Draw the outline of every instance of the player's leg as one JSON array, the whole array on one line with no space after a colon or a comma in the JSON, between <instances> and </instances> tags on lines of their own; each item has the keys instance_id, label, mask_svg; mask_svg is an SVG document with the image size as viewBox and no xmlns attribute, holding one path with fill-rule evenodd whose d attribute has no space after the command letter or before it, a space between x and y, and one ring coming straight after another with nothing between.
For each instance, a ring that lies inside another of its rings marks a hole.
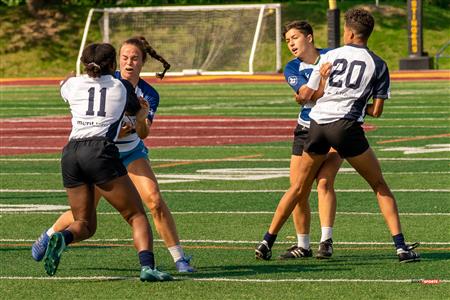
<instances>
[{"instance_id":1,"label":"player's leg","mask_svg":"<svg viewBox=\"0 0 450 300\"><path fill-rule=\"evenodd\" d=\"M94 234L96 230L96 217L94 199L94 187L91 185L84 184L74 187L66 188L68 199L74 218L74 222L71 223L68 228L60 232L53 234L49 240L44 259L44 266L48 275L53 276L57 270L61 256L64 250L70 243L80 241L88 238Z\"/></svg>"},{"instance_id":2,"label":"player's leg","mask_svg":"<svg viewBox=\"0 0 450 300\"><path fill-rule=\"evenodd\" d=\"M196 270L189 264L190 258L185 255L179 239L174 219L167 205L162 197L156 177L152 169L148 160L144 158L139 158L129 163L127 167L129 175L137 189L143 202L150 209L157 232L165 242L166 246L171 254L179 272L193 272Z\"/></svg>"},{"instance_id":3,"label":"player's leg","mask_svg":"<svg viewBox=\"0 0 450 300\"><path fill-rule=\"evenodd\" d=\"M319 168L325 158L325 155L315 155L304 153L302 156L302 161L300 165L298 181L288 189L281 199L278 205L269 228L264 237L264 239L258 246L255 252L257 258L267 260L271 257L271 249L278 233L288 218L299 201L307 201L314 179Z\"/></svg>"},{"instance_id":4,"label":"player's leg","mask_svg":"<svg viewBox=\"0 0 450 300\"><path fill-rule=\"evenodd\" d=\"M310 248L310 226L311 214L310 210L309 201L298 201L292 213L294 225L296 231L297 239L297 244L292 246L284 253L279 256L280 259L292 259L312 256L312 252ZM300 155L292 155L290 163L290 184L291 186L298 181L300 165L302 156ZM306 197L309 198L309 193ZM295 141L294 144L295 147Z\"/></svg>"},{"instance_id":5,"label":"player's leg","mask_svg":"<svg viewBox=\"0 0 450 300\"><path fill-rule=\"evenodd\" d=\"M379 162L371 148L370 148L361 126L355 122L348 122L346 130L346 134L342 140L343 141L340 153L371 186L377 198L379 206L388 227L393 238L394 242L400 262L405 262L416 261L420 259L419 255L412 250L416 245L410 246L405 244L404 238L401 227L396 201L391 191L383 177Z\"/></svg>"},{"instance_id":6,"label":"player's leg","mask_svg":"<svg viewBox=\"0 0 450 300\"><path fill-rule=\"evenodd\" d=\"M32 256L34 260L38 261L42 260L45 254L46 249L51 236L56 232L61 232L69 226L74 220L73 215L70 209L59 216L55 222L50 228L46 229L32 245ZM99 200L101 197L100 193L96 189L95 194L95 201L97 207Z\"/></svg>"},{"instance_id":7,"label":"player's leg","mask_svg":"<svg viewBox=\"0 0 450 300\"><path fill-rule=\"evenodd\" d=\"M341 165L343 160L333 148L327 155L326 159L319 170L316 178L318 195L318 206L321 229L321 237L318 251L316 257L319 258L330 258L333 252L332 243L333 245L332 234L336 212L336 196L334 188L334 183L336 175Z\"/></svg>"},{"instance_id":8,"label":"player's leg","mask_svg":"<svg viewBox=\"0 0 450 300\"><path fill-rule=\"evenodd\" d=\"M141 266L141 281L158 281L173 280L169 274L158 271L155 267L155 261L153 251L153 238L150 226L138 192L129 177L125 175L103 184L97 184L98 189L104 197L122 216L127 223L131 226L134 245L138 253Z\"/></svg>"}]
</instances>

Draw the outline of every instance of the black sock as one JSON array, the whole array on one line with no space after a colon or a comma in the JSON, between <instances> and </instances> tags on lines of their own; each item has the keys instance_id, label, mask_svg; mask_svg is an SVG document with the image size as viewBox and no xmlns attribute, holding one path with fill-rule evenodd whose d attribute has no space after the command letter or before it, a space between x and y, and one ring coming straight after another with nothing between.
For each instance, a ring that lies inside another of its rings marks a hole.
<instances>
[{"instance_id":1,"label":"black sock","mask_svg":"<svg viewBox=\"0 0 450 300\"><path fill-rule=\"evenodd\" d=\"M65 244L66 246L73 242L74 238L74 237L71 231L67 230L65 230L61 232L64 238Z\"/></svg>"},{"instance_id":2,"label":"black sock","mask_svg":"<svg viewBox=\"0 0 450 300\"><path fill-rule=\"evenodd\" d=\"M148 250L143 250L138 253L139 257L139 260L142 268L144 266L148 266L153 269L154 269L155 263L154 256L153 252L152 252Z\"/></svg>"},{"instance_id":3,"label":"black sock","mask_svg":"<svg viewBox=\"0 0 450 300\"><path fill-rule=\"evenodd\" d=\"M273 248L272 247L277 237L277 234L271 234L268 232L267 231L264 237L264 239L268 244L269 248Z\"/></svg>"},{"instance_id":4,"label":"black sock","mask_svg":"<svg viewBox=\"0 0 450 300\"><path fill-rule=\"evenodd\" d=\"M392 237L396 248L398 249L399 248L406 249L406 245L404 239L404 237L402 233L400 233Z\"/></svg>"}]
</instances>

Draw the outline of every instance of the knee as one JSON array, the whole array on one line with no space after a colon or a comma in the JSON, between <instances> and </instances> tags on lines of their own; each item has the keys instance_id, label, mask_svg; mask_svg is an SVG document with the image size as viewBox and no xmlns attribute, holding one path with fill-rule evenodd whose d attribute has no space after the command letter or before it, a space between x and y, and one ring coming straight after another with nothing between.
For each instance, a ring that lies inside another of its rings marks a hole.
<instances>
[{"instance_id":1,"label":"knee","mask_svg":"<svg viewBox=\"0 0 450 300\"><path fill-rule=\"evenodd\" d=\"M371 182L370 181L370 185L374 191L375 192L379 192L387 189L387 184L384 179L385 178L381 177Z\"/></svg>"},{"instance_id":2,"label":"knee","mask_svg":"<svg viewBox=\"0 0 450 300\"><path fill-rule=\"evenodd\" d=\"M85 236L84 239L90 238L91 237L95 234L97 226L96 222L94 221L80 221L80 225L83 229L84 235Z\"/></svg>"},{"instance_id":3,"label":"knee","mask_svg":"<svg viewBox=\"0 0 450 300\"><path fill-rule=\"evenodd\" d=\"M317 189L318 193L327 193L333 190L334 186L334 182L331 179L323 177L324 178L318 178L317 181Z\"/></svg>"},{"instance_id":4,"label":"knee","mask_svg":"<svg viewBox=\"0 0 450 300\"><path fill-rule=\"evenodd\" d=\"M157 191L152 192L146 197L145 202L147 206L150 210L152 214L161 212L162 206L162 198L160 193L158 189Z\"/></svg>"}]
</instances>

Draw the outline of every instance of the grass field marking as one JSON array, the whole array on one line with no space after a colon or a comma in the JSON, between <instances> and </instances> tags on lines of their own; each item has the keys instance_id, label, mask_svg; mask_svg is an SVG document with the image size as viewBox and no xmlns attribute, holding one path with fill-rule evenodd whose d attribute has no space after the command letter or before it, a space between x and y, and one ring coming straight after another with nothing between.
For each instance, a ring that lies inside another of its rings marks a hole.
<instances>
[{"instance_id":1,"label":"grass field marking","mask_svg":"<svg viewBox=\"0 0 450 300\"><path fill-rule=\"evenodd\" d=\"M450 161L450 157L432 158L423 157L405 158L399 158L395 157L389 158L378 157L378 160L383 161ZM49 161L60 162L60 158L4 158L0 158L0 162L40 162ZM279 158L281 159L273 158L260 158L258 159L227 159L227 161L236 162L289 162L291 158ZM190 161L195 162L200 161L204 162L215 161L218 159L184 159L180 158L166 159L151 158L151 162L167 162ZM218 148L215 145L214 148ZM197 148L196 146L192 148Z\"/></svg>"},{"instance_id":2,"label":"grass field marking","mask_svg":"<svg viewBox=\"0 0 450 300\"><path fill-rule=\"evenodd\" d=\"M249 245L256 245L261 241L259 240L252 241L246 240L221 240L199 239L182 239L179 241L183 243L200 244L228 244L232 245L236 244ZM332 243L335 245L341 245L364 246L391 246L394 244L391 242L361 241L357 242L341 241L337 241ZM131 243L134 241L130 238L122 238L124 239L116 238L106 238L102 239L90 239L82 241L86 244L93 243L120 243L127 242ZM0 239L0 242L17 243L33 243L36 239ZM425 242L419 241L421 245L434 245L445 246L450 245L450 241L429 241ZM292 241L277 240L277 244L292 244ZM164 241L161 239L154 239L155 242L163 243ZM319 244L319 242L311 242L311 244Z\"/></svg>"},{"instance_id":3,"label":"grass field marking","mask_svg":"<svg viewBox=\"0 0 450 300\"><path fill-rule=\"evenodd\" d=\"M178 277L174 277L175 282L180 281L216 282L229 282L252 283L289 283L293 282L316 283L321 283L325 282L332 283L344 283L348 282L357 283L392 283L396 284L401 283L411 283L434 284L449 283L450 280L446 279L360 279L354 278L350 279L346 278L319 278L315 279L309 278L263 279L241 278L243 279L222 277L210 278L200 278ZM139 277L127 276L79 276L61 277L57 276L52 277L46 276L47 277L31 276L0 276L0 280L28 280L26 281L35 280L66 281L107 281L130 280L139 280Z\"/></svg>"},{"instance_id":4,"label":"grass field marking","mask_svg":"<svg viewBox=\"0 0 450 300\"><path fill-rule=\"evenodd\" d=\"M156 165L153 165L152 168L163 168L176 166L183 165L189 165L197 163L214 162L230 161L234 161L234 159L252 159L264 156L261 154L256 154L254 155L241 156L233 157L221 158L215 159L201 160L189 160L181 161L173 163L169 163Z\"/></svg>"},{"instance_id":5,"label":"grass field marking","mask_svg":"<svg viewBox=\"0 0 450 300\"><path fill-rule=\"evenodd\" d=\"M278 193L285 192L285 189L259 190L217 190L213 189L205 190L181 189L162 189L161 192L172 193ZM6 192L15 193L65 193L66 191L62 189L0 189L0 193L8 193ZM391 189L392 192L430 192L449 193L450 189ZM336 189L335 192L350 193L373 193L373 189ZM312 192L317 192L317 190L313 189Z\"/></svg>"},{"instance_id":6,"label":"grass field marking","mask_svg":"<svg viewBox=\"0 0 450 300\"><path fill-rule=\"evenodd\" d=\"M16 205L0 204L0 213L5 214L30 214L57 215L69 209L69 206L59 205L36 205L30 204ZM272 215L274 211L172 211L172 215L214 215L218 214L231 215ZM450 216L450 213L407 213L403 212L398 215L403 216ZM336 215L346 215L381 216L381 213L373 212L337 212ZM119 215L119 212L97 212L97 215ZM45 210L42 206L48 206L52 209ZM312 211L311 214L318 214L318 211ZM35 207L40 209L34 209Z\"/></svg>"},{"instance_id":7,"label":"grass field marking","mask_svg":"<svg viewBox=\"0 0 450 300\"><path fill-rule=\"evenodd\" d=\"M400 142L409 141L422 140L433 139L437 138L450 137L450 133L446 133L446 134L433 135L425 136L419 136L411 137L396 139L386 140L382 141L378 141L377 144L383 144Z\"/></svg>"},{"instance_id":8,"label":"grass field marking","mask_svg":"<svg viewBox=\"0 0 450 300\"><path fill-rule=\"evenodd\" d=\"M54 175L61 175L61 172L1 172L0 176L31 176ZM383 175L427 175L450 174L450 171L420 171L416 172L383 172ZM177 174L160 174L155 177L160 178L184 178L182 179L190 178L193 176L200 176L195 179L205 179L222 180L222 178L216 177L200 177L202 175L183 174L185 175ZM353 169L350 170L340 171L339 175L354 175L358 173ZM278 177L289 177L289 169L285 168L277 172L281 175L283 175ZM242 177L238 176L234 178L231 177L223 178L225 180L242 180ZM168 181L158 180L159 183L168 183ZM196 172L208 171L210 170L199 170ZM256 177L251 180L258 180L258 178ZM245 169L251 172L252 168L248 169ZM267 169L268 173L272 170ZM274 171L271 172L274 173ZM185 180L182 181L185 182Z\"/></svg>"}]
</instances>

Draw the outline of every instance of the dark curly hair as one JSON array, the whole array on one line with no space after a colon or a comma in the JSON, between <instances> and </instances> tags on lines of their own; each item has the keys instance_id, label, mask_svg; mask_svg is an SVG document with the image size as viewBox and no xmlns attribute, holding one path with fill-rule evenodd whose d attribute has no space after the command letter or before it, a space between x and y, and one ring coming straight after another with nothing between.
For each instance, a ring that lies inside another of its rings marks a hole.
<instances>
[{"instance_id":1,"label":"dark curly hair","mask_svg":"<svg viewBox=\"0 0 450 300\"><path fill-rule=\"evenodd\" d=\"M116 51L114 47L110 44L106 43L94 43L89 45L83 50L81 58L81 62L84 64L86 73L91 77L95 78L99 77L103 75L108 75L113 73L111 72L115 69L116 63Z\"/></svg>"},{"instance_id":2,"label":"dark curly hair","mask_svg":"<svg viewBox=\"0 0 450 300\"><path fill-rule=\"evenodd\" d=\"M301 32L304 36L311 35L313 38L313 30L311 25L306 21L300 21L296 20L288 23L284 25L282 34L283 38L285 38L288 31L294 28ZM314 42L314 37L313 40Z\"/></svg>"},{"instance_id":3,"label":"dark curly hair","mask_svg":"<svg viewBox=\"0 0 450 300\"><path fill-rule=\"evenodd\" d=\"M371 34L373 30L374 26L374 19L372 15L367 11L363 9L359 8L349 9L345 14L344 18L345 22L345 25L353 31L357 37L367 41Z\"/></svg>"}]
</instances>

